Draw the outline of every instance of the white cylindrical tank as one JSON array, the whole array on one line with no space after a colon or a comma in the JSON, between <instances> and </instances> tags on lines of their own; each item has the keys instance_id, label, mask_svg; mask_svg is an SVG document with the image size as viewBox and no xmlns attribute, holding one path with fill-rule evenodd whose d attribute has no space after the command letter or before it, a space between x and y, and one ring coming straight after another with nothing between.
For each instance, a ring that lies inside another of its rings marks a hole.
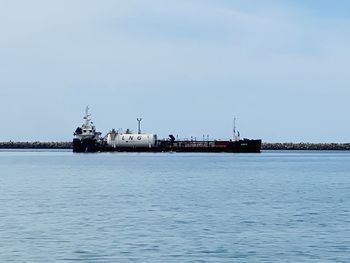
<instances>
[{"instance_id":1,"label":"white cylindrical tank","mask_svg":"<svg viewBox=\"0 0 350 263\"><path fill-rule=\"evenodd\" d=\"M152 148L156 146L157 140L157 135L153 134L132 134L120 133L122 134L116 133L109 133L107 137L107 144L113 147L123 147L130 148L128 147L137 148Z\"/></svg>"}]
</instances>

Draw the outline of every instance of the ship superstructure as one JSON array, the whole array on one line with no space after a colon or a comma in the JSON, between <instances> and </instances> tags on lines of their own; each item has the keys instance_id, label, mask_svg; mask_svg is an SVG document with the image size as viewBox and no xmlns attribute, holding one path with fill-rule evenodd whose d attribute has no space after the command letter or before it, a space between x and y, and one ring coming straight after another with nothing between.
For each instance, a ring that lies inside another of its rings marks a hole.
<instances>
[{"instance_id":1,"label":"ship superstructure","mask_svg":"<svg viewBox=\"0 0 350 263\"><path fill-rule=\"evenodd\" d=\"M95 126L91 120L91 114L89 114L89 107L87 106L85 110L85 114L83 118L84 121L82 125L76 129L73 135L74 135L73 144L73 151L78 152L95 152L99 150L99 145L101 142L100 135L101 137L101 132L97 132Z\"/></svg>"}]
</instances>

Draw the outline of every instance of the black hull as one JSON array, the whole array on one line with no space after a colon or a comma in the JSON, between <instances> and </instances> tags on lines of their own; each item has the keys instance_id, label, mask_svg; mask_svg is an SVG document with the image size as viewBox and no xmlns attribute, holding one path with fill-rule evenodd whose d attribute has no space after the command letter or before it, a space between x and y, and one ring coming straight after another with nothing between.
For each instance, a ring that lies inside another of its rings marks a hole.
<instances>
[{"instance_id":1,"label":"black hull","mask_svg":"<svg viewBox=\"0 0 350 263\"><path fill-rule=\"evenodd\" d=\"M210 142L200 143L199 146L195 143L190 143L186 142L179 143L175 142L164 148L168 151L181 152L210 152L217 153L221 152L234 153L260 153L261 149L261 145L262 141L260 140L241 140L239 141L231 141L224 145L218 145L210 146Z\"/></svg>"},{"instance_id":2,"label":"black hull","mask_svg":"<svg viewBox=\"0 0 350 263\"><path fill-rule=\"evenodd\" d=\"M73 139L73 152L83 152L87 153L88 152L96 152L100 151L100 149L99 145L96 140L90 139L81 139L83 140L77 139Z\"/></svg>"},{"instance_id":3,"label":"black hull","mask_svg":"<svg viewBox=\"0 0 350 263\"><path fill-rule=\"evenodd\" d=\"M73 139L73 152L186 152L209 153L218 153L222 152L231 153L260 153L262 140L244 140L234 141L220 142L212 141L208 142L186 141L159 141L156 147L148 148L119 147L114 148L105 144L101 144L94 140L86 140Z\"/></svg>"}]
</instances>

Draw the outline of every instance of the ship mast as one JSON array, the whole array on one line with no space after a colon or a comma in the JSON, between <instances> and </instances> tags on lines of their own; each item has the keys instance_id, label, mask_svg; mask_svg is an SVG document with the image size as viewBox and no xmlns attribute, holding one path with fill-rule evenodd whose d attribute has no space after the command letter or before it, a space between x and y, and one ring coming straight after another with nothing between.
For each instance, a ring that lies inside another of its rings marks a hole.
<instances>
[{"instance_id":1,"label":"ship mast","mask_svg":"<svg viewBox=\"0 0 350 263\"><path fill-rule=\"evenodd\" d=\"M240 141L240 132L236 130L236 116L234 116L233 127L233 140L236 141Z\"/></svg>"},{"instance_id":2,"label":"ship mast","mask_svg":"<svg viewBox=\"0 0 350 263\"><path fill-rule=\"evenodd\" d=\"M138 134L141 134L141 124L142 118L137 118L138 124Z\"/></svg>"},{"instance_id":3,"label":"ship mast","mask_svg":"<svg viewBox=\"0 0 350 263\"><path fill-rule=\"evenodd\" d=\"M89 106L86 106L85 112L85 116L83 118L85 121L84 125L87 127L88 126L89 126L91 119L89 117L92 115L90 114L89 113Z\"/></svg>"},{"instance_id":4,"label":"ship mast","mask_svg":"<svg viewBox=\"0 0 350 263\"><path fill-rule=\"evenodd\" d=\"M233 140L236 141L236 116L234 116L233 125Z\"/></svg>"}]
</instances>

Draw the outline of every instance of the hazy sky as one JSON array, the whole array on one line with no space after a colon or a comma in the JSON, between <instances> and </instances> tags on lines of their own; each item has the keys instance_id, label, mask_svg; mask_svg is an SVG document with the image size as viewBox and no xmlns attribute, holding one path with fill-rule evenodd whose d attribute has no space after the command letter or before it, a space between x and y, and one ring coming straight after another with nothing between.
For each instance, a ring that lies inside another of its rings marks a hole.
<instances>
[{"instance_id":1,"label":"hazy sky","mask_svg":"<svg viewBox=\"0 0 350 263\"><path fill-rule=\"evenodd\" d=\"M339 142L350 142L350 51L350 1L344 0L329 1L299 0L282 1L240 0L126 0L61 0L57 1L37 0L0 0L0 102L1 122L0 141L13 140L71 140L73 131L81 122L85 106L89 104L97 129L105 133L112 128L137 128L136 117L143 116L142 129L165 137L171 133L184 137L208 135L223 138L231 136L233 115L237 115L239 130L244 137L257 138L272 142L284 141Z\"/></svg>"}]
</instances>

